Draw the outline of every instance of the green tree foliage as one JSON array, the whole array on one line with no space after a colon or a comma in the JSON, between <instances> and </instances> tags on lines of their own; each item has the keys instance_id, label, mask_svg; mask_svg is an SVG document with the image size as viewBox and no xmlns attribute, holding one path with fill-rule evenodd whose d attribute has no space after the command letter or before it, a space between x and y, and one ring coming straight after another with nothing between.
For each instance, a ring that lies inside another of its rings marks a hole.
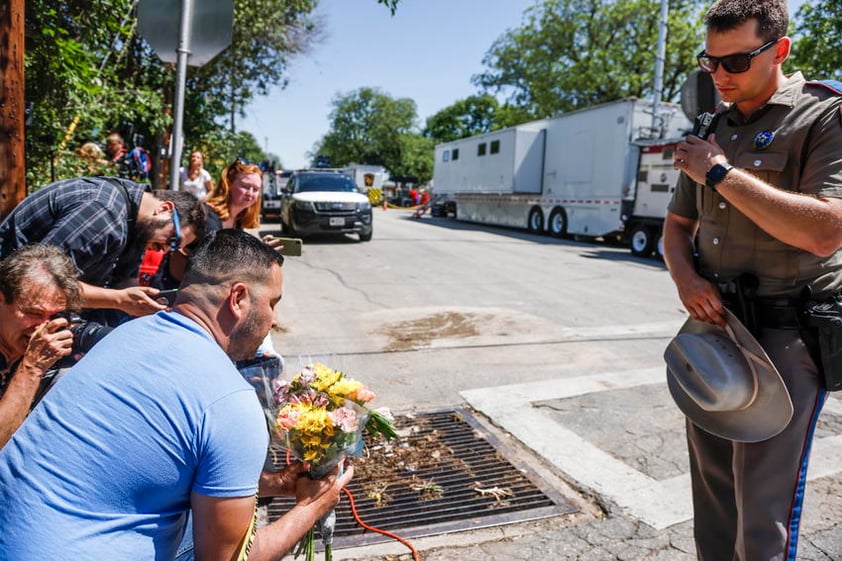
<instances>
[{"instance_id":1,"label":"green tree foliage","mask_svg":"<svg viewBox=\"0 0 842 561\"><path fill-rule=\"evenodd\" d=\"M195 145L185 146L184 157L186 161L192 151L197 149L203 152L205 156L205 167L214 179L217 182L222 169L237 158L241 158L247 161L259 164L265 161L270 162L279 158L264 152L258 140L250 133L246 131L241 131L233 133L223 127L221 127L207 136L203 145Z\"/></svg>"},{"instance_id":2,"label":"green tree foliage","mask_svg":"<svg viewBox=\"0 0 842 561\"><path fill-rule=\"evenodd\" d=\"M399 5L400 0L377 0L378 2L379 3L384 5L388 7L393 15L396 11L398 3Z\"/></svg>"},{"instance_id":3,"label":"green tree foliage","mask_svg":"<svg viewBox=\"0 0 842 561\"><path fill-rule=\"evenodd\" d=\"M174 66L162 63L137 33L135 9L138 0L28 0L26 4L26 101L35 104L27 131L27 164L29 188L77 174L86 167L74 154L74 149L87 141L102 142L111 131L122 132L131 145L128 129L143 136L143 145L155 156L166 143L174 89ZM211 158L226 160L245 155L258 162L266 158L252 137L236 132L235 119L255 96L266 94L271 87L284 86L289 58L305 51L318 38L319 22L310 15L318 0L235 0L233 40L231 46L204 67L189 69L184 120L185 148L199 147ZM393 10L397 1L390 1L385 3ZM248 149L241 143L249 137Z\"/></svg>"},{"instance_id":4,"label":"green tree foliage","mask_svg":"<svg viewBox=\"0 0 842 561\"><path fill-rule=\"evenodd\" d=\"M534 119L552 116L558 113L627 97L649 97L653 90L660 0L544 0L527 10L522 27L507 32L492 45L483 61L489 69L473 77L474 84L494 93L506 93L511 104L528 112ZM702 15L708 0L670 0L663 94L663 99L676 100L686 75L696 67L694 57L702 41Z\"/></svg>"},{"instance_id":5,"label":"green tree foliage","mask_svg":"<svg viewBox=\"0 0 842 561\"><path fill-rule=\"evenodd\" d=\"M837 0L817 0L813 3L804 3L797 13L798 22L796 28L797 38L792 49L792 55L789 66L802 70L808 79L831 79L842 80L842 51L839 46L842 45L842 4Z\"/></svg>"},{"instance_id":6,"label":"green tree foliage","mask_svg":"<svg viewBox=\"0 0 842 561\"><path fill-rule=\"evenodd\" d=\"M519 124L533 119L532 114L525 109L508 103L501 105L494 96L486 93L469 97L458 101L435 114L427 119L423 134L437 144L471 136Z\"/></svg>"},{"instance_id":7,"label":"green tree foliage","mask_svg":"<svg viewBox=\"0 0 842 561\"><path fill-rule=\"evenodd\" d=\"M435 114L427 119L424 135L437 143L446 142L479 134L489 132L495 124L495 113L499 108L499 104L496 98L488 93L469 97L458 101Z\"/></svg>"},{"instance_id":8,"label":"green tree foliage","mask_svg":"<svg viewBox=\"0 0 842 561\"><path fill-rule=\"evenodd\" d=\"M510 103L506 103L498 107L494 117L493 129L504 128L514 126L535 119L534 115L528 110L522 107L516 106Z\"/></svg>"},{"instance_id":9,"label":"green tree foliage","mask_svg":"<svg viewBox=\"0 0 842 561\"><path fill-rule=\"evenodd\" d=\"M351 163L385 166L393 175L419 177L423 182L432 176L432 143L416 131L417 112L415 102L410 99L394 99L375 88L364 87L346 94L338 94L332 101L333 108L330 114L330 130L316 145L314 155L329 157L333 167L341 167Z\"/></svg>"},{"instance_id":10,"label":"green tree foliage","mask_svg":"<svg viewBox=\"0 0 842 561\"><path fill-rule=\"evenodd\" d=\"M185 145L208 145L219 133L218 128L223 122L231 134L237 131L236 120L244 115L244 110L256 96L268 94L272 87L286 87L288 65L292 58L307 51L320 37L320 22L311 15L317 4L317 0L236 0L232 42L229 47L204 66L190 69L188 76L185 116Z\"/></svg>"},{"instance_id":11,"label":"green tree foliage","mask_svg":"<svg viewBox=\"0 0 842 561\"><path fill-rule=\"evenodd\" d=\"M399 159L390 165L386 166L395 177L401 177L416 178L416 183L424 183L433 178L434 152L434 145L432 140L416 133L403 134L399 139Z\"/></svg>"},{"instance_id":12,"label":"green tree foliage","mask_svg":"<svg viewBox=\"0 0 842 561\"><path fill-rule=\"evenodd\" d=\"M99 141L126 122L133 123L136 131L147 134L164 126L166 122L162 89L166 82L166 76L143 42L136 37L131 1L124 0L29 0L26 4L25 99L33 108L27 129L27 180L31 189L54 179L75 174L80 163L73 156L73 149L88 140Z\"/></svg>"}]
</instances>

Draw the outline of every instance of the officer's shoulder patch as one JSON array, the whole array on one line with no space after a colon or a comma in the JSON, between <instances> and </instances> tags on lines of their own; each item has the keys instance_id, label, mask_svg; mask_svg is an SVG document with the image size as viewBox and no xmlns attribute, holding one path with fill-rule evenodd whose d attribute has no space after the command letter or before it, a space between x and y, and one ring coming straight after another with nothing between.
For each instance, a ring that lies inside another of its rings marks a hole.
<instances>
[{"instance_id":1,"label":"officer's shoulder patch","mask_svg":"<svg viewBox=\"0 0 842 561\"><path fill-rule=\"evenodd\" d=\"M816 81L810 81L806 84L821 86L837 94L838 95L842 95L842 82L835 80L818 80Z\"/></svg>"}]
</instances>

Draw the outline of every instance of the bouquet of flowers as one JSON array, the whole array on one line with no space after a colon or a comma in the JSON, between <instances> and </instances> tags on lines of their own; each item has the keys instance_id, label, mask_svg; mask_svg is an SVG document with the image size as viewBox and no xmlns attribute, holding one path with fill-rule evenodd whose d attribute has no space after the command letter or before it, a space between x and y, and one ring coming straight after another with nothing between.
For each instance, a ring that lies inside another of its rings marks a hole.
<instances>
[{"instance_id":1,"label":"bouquet of flowers","mask_svg":"<svg viewBox=\"0 0 842 561\"><path fill-rule=\"evenodd\" d=\"M293 458L311 465L308 475L316 480L323 477L337 466L345 456L357 456L362 452L364 431L371 435L382 434L388 439L398 438L388 410L372 410L366 405L375 398L375 394L359 381L347 377L340 371L332 369L321 363L307 364L291 381L278 384L274 393L274 401L278 408L274 423L275 434L283 441ZM332 512L317 524L325 546L325 556L328 561L332 558L331 548L335 514ZM299 545L296 556L304 551L307 561L314 559L314 534L312 528Z\"/></svg>"}]
</instances>

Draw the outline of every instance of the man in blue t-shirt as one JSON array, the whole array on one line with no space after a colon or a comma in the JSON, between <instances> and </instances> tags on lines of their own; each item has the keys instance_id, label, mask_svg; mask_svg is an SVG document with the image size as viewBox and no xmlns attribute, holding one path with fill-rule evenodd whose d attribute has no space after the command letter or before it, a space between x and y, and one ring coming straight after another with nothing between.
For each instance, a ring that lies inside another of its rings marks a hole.
<instances>
[{"instance_id":1,"label":"man in blue t-shirt","mask_svg":"<svg viewBox=\"0 0 842 561\"><path fill-rule=\"evenodd\" d=\"M0 508L4 521L0 547L6 557L18 559L173 559L185 530L186 513L192 509L196 558L230 560L251 545L250 559L277 559L284 555L313 524L337 504L340 490L353 476L353 468L314 482L303 476L305 466L298 465L260 486L296 495L297 505L276 522L259 530L251 544L256 491L268 444L265 418L252 388L240 375L231 361L252 356L275 320L274 308L282 296L281 255L243 231L223 230L204 239L195 250L173 310L127 322L101 341L50 391L0 453Z\"/></svg>"}]
</instances>

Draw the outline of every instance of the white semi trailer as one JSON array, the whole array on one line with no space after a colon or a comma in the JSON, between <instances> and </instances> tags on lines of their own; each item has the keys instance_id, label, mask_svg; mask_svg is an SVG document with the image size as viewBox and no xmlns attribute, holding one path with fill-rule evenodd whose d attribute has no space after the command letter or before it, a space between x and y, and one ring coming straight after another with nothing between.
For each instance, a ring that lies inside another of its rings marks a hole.
<instances>
[{"instance_id":1,"label":"white semi trailer","mask_svg":"<svg viewBox=\"0 0 842 561\"><path fill-rule=\"evenodd\" d=\"M659 228L677 172L671 169L671 151L677 141L693 126L675 104L659 104L660 126L653 132L652 102L635 98L617 101L569 113L555 118L530 122L513 127L437 145L435 149L434 183L439 209L433 214L452 213L460 220L522 228L559 237L570 235L593 237L622 236L636 226L635 233L652 233L653 240L638 240L636 254L643 255L658 247Z\"/></svg>"}]
</instances>

